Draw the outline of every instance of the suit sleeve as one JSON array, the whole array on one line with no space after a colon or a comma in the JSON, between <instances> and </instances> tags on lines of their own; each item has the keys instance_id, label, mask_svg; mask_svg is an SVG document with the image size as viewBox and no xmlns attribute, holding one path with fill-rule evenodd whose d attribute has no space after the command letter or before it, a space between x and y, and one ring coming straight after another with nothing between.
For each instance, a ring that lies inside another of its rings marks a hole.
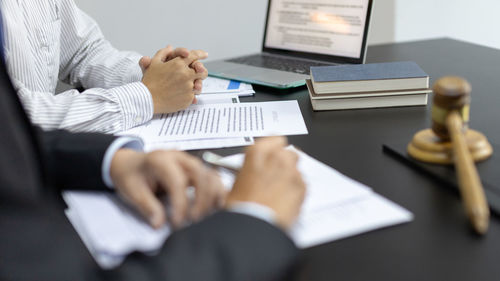
<instances>
[{"instance_id":1,"label":"suit sleeve","mask_svg":"<svg viewBox=\"0 0 500 281\"><path fill-rule=\"evenodd\" d=\"M36 128L37 133L40 139L41 159L47 184L58 189L107 189L102 177L102 163L106 150L115 138L115 136L95 133L72 133L62 130L46 131Z\"/></svg>"},{"instance_id":2,"label":"suit sleeve","mask_svg":"<svg viewBox=\"0 0 500 281\"><path fill-rule=\"evenodd\" d=\"M173 281L196 280L212 281L237 280L281 280L290 270L298 255L298 251L293 242L280 230L267 222L245 215L227 212L220 212L199 223L173 234L168 240L158 256L151 257L141 256L130 257L119 270L111 273L106 280L137 280L149 276L148 280L169 280Z\"/></svg>"}]
</instances>

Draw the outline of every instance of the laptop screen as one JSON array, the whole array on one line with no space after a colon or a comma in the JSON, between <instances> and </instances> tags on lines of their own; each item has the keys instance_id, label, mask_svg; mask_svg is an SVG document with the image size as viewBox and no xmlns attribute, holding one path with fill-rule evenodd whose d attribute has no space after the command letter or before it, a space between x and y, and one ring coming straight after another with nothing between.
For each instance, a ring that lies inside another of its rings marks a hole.
<instances>
[{"instance_id":1,"label":"laptop screen","mask_svg":"<svg viewBox=\"0 0 500 281\"><path fill-rule=\"evenodd\" d=\"M360 58L362 55L364 38L368 17L369 0L272 0L270 3L266 29L266 35L264 43L265 47L301 52L352 58Z\"/></svg>"}]
</instances>

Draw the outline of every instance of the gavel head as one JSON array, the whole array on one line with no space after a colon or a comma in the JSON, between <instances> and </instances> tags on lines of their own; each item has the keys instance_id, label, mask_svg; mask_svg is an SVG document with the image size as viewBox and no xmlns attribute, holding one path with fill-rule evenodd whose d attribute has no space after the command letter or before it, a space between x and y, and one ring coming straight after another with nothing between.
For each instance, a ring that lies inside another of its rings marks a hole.
<instances>
[{"instance_id":1,"label":"gavel head","mask_svg":"<svg viewBox=\"0 0 500 281\"><path fill-rule=\"evenodd\" d=\"M446 119L449 113L455 110L459 112L463 121L463 128L464 132L468 129L468 125L470 108L470 98L471 86L466 80L460 77L450 76L441 78L435 82L433 89L434 95L432 111L432 130L438 137L444 141L446 141L450 139L448 130L446 126Z\"/></svg>"}]
</instances>

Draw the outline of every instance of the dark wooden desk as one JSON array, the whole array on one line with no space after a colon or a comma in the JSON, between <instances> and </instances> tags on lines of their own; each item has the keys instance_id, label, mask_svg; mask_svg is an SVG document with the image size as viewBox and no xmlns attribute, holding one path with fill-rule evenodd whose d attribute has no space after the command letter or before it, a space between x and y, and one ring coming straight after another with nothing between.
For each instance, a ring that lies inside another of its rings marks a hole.
<instances>
[{"instance_id":1,"label":"dark wooden desk","mask_svg":"<svg viewBox=\"0 0 500 281\"><path fill-rule=\"evenodd\" d=\"M310 135L289 137L290 143L298 146L310 155L349 176L371 187L377 192L405 207L415 214L415 220L411 223L372 232L305 250L303 265L297 269L295 280L362 281L389 280L440 280L500 280L500 217L492 217L488 236L480 238L470 231L458 193L453 189L443 186L430 178L402 164L383 152L382 145L386 140L397 139L409 140L418 129L427 128L430 123L430 106L422 107L320 112L313 112L306 89L302 89L291 93L271 93L265 89L259 89L255 97L242 99L241 101L298 100ZM449 39L434 40L369 47L367 62L377 62L410 60L418 63L431 77L431 83L443 75L459 75L467 78L472 86L471 127L485 133L493 143L500 144L500 51ZM237 150L222 150L221 153L232 153Z\"/></svg>"}]
</instances>

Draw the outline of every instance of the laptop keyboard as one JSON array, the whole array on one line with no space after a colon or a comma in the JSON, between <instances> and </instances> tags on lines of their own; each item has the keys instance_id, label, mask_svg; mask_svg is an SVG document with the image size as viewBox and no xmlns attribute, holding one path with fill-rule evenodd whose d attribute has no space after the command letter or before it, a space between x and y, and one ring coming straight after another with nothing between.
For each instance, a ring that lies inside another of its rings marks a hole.
<instances>
[{"instance_id":1,"label":"laptop keyboard","mask_svg":"<svg viewBox=\"0 0 500 281\"><path fill-rule=\"evenodd\" d=\"M274 56L258 54L226 60L230 62L272 69L309 75L311 66L325 66L330 64L308 61L297 60Z\"/></svg>"}]
</instances>

